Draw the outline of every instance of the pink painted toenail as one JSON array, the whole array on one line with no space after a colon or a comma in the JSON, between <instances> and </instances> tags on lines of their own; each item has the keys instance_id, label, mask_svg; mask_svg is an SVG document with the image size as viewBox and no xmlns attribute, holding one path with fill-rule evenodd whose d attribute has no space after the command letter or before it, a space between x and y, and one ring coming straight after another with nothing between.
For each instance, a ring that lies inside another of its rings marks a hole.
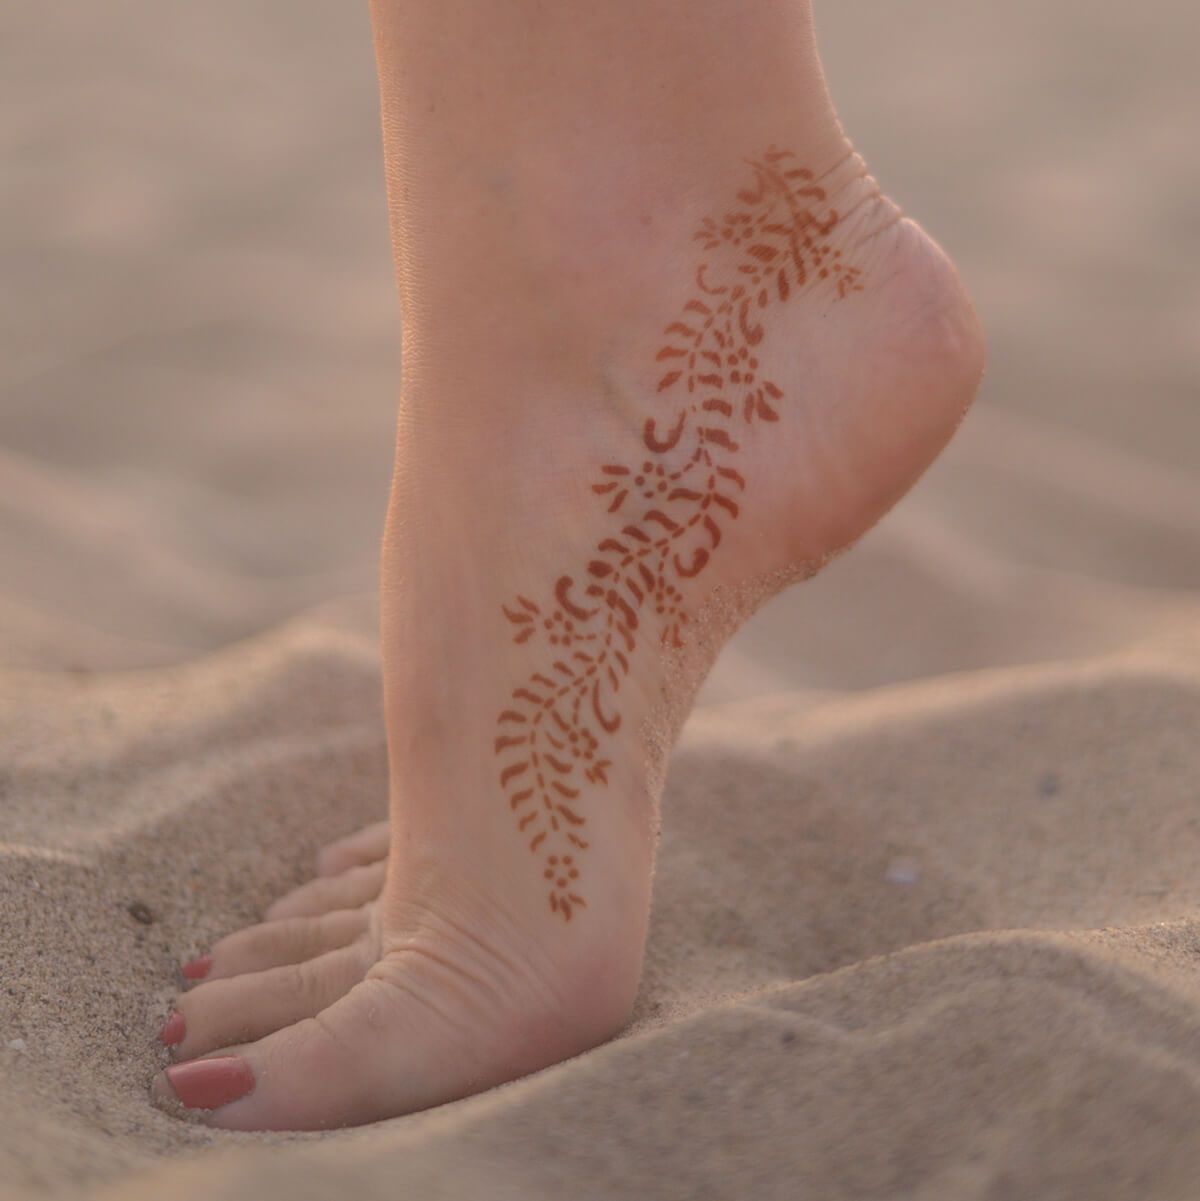
<instances>
[{"instance_id":1,"label":"pink painted toenail","mask_svg":"<svg viewBox=\"0 0 1200 1201\"><path fill-rule=\"evenodd\" d=\"M202 979L208 975L212 965L212 955L203 955L183 965L181 970L184 977L193 980Z\"/></svg>"},{"instance_id":2,"label":"pink painted toenail","mask_svg":"<svg viewBox=\"0 0 1200 1201\"><path fill-rule=\"evenodd\" d=\"M185 1021L182 1014L177 1011L173 1011L162 1028L159 1035L160 1041L167 1046L174 1046L181 1042L185 1035Z\"/></svg>"},{"instance_id":3,"label":"pink painted toenail","mask_svg":"<svg viewBox=\"0 0 1200 1201\"><path fill-rule=\"evenodd\" d=\"M225 1056L191 1061L166 1068L165 1076L178 1098L187 1108L214 1109L241 1098L253 1090L255 1083L253 1074L246 1060L236 1056Z\"/></svg>"}]
</instances>

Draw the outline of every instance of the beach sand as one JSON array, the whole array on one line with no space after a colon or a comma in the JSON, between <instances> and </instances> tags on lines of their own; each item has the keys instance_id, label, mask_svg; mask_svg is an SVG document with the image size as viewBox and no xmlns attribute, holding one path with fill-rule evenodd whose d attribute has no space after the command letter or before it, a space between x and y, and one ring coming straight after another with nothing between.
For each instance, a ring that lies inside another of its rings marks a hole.
<instances>
[{"instance_id":1,"label":"beach sand","mask_svg":"<svg viewBox=\"0 0 1200 1201\"><path fill-rule=\"evenodd\" d=\"M55 6L15 0L0 17L0 665L0 1197L9 1198L820 1199L1194 1199L1200 1195L1200 280L1197 9L1178 0L1112 7L1074 0L820 4L819 18L830 79L848 129L886 186L956 257L990 331L991 364L981 399L940 463L881 525L821 577L774 600L728 647L687 726L669 778L645 978L631 1026L611 1044L476 1098L366 1128L311 1136L215 1133L155 1110L146 1097L178 965L308 875L318 845L383 814L386 778L373 592L390 461L399 359L366 7L267 0Z\"/></svg>"}]
</instances>

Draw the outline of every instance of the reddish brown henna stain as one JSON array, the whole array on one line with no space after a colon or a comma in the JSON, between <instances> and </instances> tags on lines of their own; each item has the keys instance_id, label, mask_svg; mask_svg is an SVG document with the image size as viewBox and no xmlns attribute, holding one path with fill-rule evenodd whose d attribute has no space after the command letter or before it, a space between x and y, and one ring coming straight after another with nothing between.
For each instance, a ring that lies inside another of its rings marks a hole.
<instances>
[{"instance_id":1,"label":"reddish brown henna stain","mask_svg":"<svg viewBox=\"0 0 1200 1201\"><path fill-rule=\"evenodd\" d=\"M827 239L840 220L810 171L797 165L793 154L772 147L759 159L748 160L755 177L723 218L706 218L695 236L710 257L696 270L696 293L663 332L669 338L654 358L662 367L654 386L655 404L665 407L646 418L643 435L646 456L639 464L605 464L592 490L621 522L575 575L561 575L544 604L521 595L502 607L517 644L541 635L550 660L511 693L511 703L499 714L494 748L501 761L497 777L530 851L541 857L550 910L567 921L586 903L581 893L579 859L589 846L584 794L607 784L606 741L621 729L619 694L637 649L641 613L658 619L663 646L681 648L688 617L677 585L705 572L722 541L724 525L738 517L746 480L730 463L748 426L779 421L783 390L761 375L755 350L765 335L758 315L773 301L780 303L821 280L834 285L839 299L861 289L860 274Z\"/></svg>"}]
</instances>

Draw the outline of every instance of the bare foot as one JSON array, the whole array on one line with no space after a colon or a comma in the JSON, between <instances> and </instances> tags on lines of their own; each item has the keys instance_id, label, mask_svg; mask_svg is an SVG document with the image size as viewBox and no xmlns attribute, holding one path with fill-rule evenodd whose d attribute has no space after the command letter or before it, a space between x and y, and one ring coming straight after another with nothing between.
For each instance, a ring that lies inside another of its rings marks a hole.
<instances>
[{"instance_id":1,"label":"bare foot","mask_svg":"<svg viewBox=\"0 0 1200 1201\"><path fill-rule=\"evenodd\" d=\"M524 331L521 354L474 364L468 341L457 362L431 354L405 383L400 449L384 553L384 663L394 819L323 851L318 879L275 904L264 923L219 941L163 1033L180 1061L155 1081L155 1095L199 1110L212 1124L237 1129L311 1129L366 1122L449 1101L552 1064L613 1036L626 1020L637 988L649 909L657 811L668 752L698 684L726 637L775 590L812 572L876 521L940 451L970 402L982 371L983 340L972 308L947 257L881 194L845 144L816 161L782 145L752 147L697 196L683 235L661 246L630 206L637 263L579 251L562 269L568 279L590 270L600 282L579 294L542 289L556 250L526 243L540 286L517 291L496 313ZM654 281L626 294L603 276Z\"/></svg>"}]
</instances>

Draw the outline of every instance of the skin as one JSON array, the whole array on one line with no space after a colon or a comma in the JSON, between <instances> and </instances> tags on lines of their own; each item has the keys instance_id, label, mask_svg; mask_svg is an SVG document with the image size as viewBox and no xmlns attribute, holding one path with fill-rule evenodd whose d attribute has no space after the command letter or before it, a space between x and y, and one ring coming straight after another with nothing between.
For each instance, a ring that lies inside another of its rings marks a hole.
<instances>
[{"instance_id":1,"label":"skin","mask_svg":"<svg viewBox=\"0 0 1200 1201\"><path fill-rule=\"evenodd\" d=\"M839 301L863 290L861 268L843 264L843 253L830 239L842 219L811 170L800 165L792 152L772 147L750 163L753 179L719 220L708 217L694 235L706 254L697 269L694 293L663 332L668 338L654 357L662 366L635 460L605 463L591 489L611 518L609 530L574 575L561 575L541 605L521 593L502 608L517 644L539 649L540 665L511 695L498 717L494 751L500 759L499 782L546 883L548 907L565 922L587 904L579 870L589 846L587 810L596 808L623 721L620 693L649 637L668 650L685 650L692 600L703 573L718 558L728 523L738 519L748 479L735 466L741 443L758 424L778 422L788 399L777 384L758 376L763 310L819 286Z\"/></svg>"},{"instance_id":2,"label":"skin","mask_svg":"<svg viewBox=\"0 0 1200 1201\"><path fill-rule=\"evenodd\" d=\"M178 1063L154 1082L154 1098L216 1125L241 1129L314 1129L376 1120L464 1096L586 1050L621 1030L639 984L666 756L701 678L727 636L768 596L850 544L907 490L952 434L979 382L984 348L976 317L949 261L881 192L839 127L821 73L806 3L626 0L607 5L376 0L373 6L391 223L403 325L398 439L381 566L382 666L389 751L391 820L323 851L316 880L273 905L264 923L222 938L196 966L162 1035Z\"/></svg>"}]
</instances>

